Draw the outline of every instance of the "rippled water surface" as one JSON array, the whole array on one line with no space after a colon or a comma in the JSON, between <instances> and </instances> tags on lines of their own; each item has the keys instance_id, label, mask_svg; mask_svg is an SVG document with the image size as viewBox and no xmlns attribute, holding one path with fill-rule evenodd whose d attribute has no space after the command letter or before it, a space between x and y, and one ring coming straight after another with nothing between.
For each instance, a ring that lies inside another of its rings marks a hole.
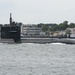
<instances>
[{"instance_id":1,"label":"rippled water surface","mask_svg":"<svg viewBox=\"0 0 75 75\"><path fill-rule=\"evenodd\" d=\"M0 44L0 75L75 75L75 45L69 45L63 44L57 43L59 44Z\"/></svg>"}]
</instances>

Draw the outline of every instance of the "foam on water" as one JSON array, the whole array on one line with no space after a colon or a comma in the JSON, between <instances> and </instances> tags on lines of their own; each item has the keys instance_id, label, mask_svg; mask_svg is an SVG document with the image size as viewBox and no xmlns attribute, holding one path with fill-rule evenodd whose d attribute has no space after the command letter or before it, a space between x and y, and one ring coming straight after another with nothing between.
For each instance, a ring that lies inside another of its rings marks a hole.
<instances>
[{"instance_id":1,"label":"foam on water","mask_svg":"<svg viewBox=\"0 0 75 75\"><path fill-rule=\"evenodd\" d=\"M67 45L64 43L52 43L50 44L62 45Z\"/></svg>"}]
</instances>

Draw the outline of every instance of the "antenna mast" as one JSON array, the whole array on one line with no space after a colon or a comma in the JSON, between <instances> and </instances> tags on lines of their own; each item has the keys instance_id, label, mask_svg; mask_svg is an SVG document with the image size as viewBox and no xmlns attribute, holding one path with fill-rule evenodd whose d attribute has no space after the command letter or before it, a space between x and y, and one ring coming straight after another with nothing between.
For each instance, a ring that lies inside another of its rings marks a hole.
<instances>
[{"instance_id":1,"label":"antenna mast","mask_svg":"<svg viewBox=\"0 0 75 75\"><path fill-rule=\"evenodd\" d=\"M10 12L10 25L12 25L12 14Z\"/></svg>"}]
</instances>

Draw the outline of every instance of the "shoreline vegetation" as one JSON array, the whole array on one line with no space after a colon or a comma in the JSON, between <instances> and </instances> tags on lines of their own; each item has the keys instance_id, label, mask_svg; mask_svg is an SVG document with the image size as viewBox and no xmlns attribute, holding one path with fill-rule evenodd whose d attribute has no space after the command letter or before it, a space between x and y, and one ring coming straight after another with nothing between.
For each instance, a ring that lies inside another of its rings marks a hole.
<instances>
[{"instance_id":1,"label":"shoreline vegetation","mask_svg":"<svg viewBox=\"0 0 75 75\"><path fill-rule=\"evenodd\" d=\"M56 24L56 23L46 23L45 25L44 23L39 23L39 24L28 24L28 25L31 25L31 26L34 25L35 27L42 28L42 30L46 32L46 31L63 31L63 30L66 30L66 28L74 28L75 27L75 23L70 23L70 24L68 24L68 21L65 21L59 24ZM16 25L22 26L21 25L25 25L25 24L23 24L22 22L19 22L19 23L16 22ZM1 26L6 26L10 24L5 24L3 25L3 24L0 24L0 28ZM27 24L26 25L27 25Z\"/></svg>"}]
</instances>

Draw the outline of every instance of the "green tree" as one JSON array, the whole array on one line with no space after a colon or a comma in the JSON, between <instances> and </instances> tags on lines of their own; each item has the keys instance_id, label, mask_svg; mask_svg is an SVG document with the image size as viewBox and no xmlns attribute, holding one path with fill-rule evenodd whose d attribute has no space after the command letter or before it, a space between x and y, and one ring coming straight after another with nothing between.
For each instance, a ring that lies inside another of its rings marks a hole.
<instances>
[{"instance_id":1,"label":"green tree","mask_svg":"<svg viewBox=\"0 0 75 75\"><path fill-rule=\"evenodd\" d=\"M38 26L36 27L43 28L41 27L45 24L41 23L36 25Z\"/></svg>"},{"instance_id":2,"label":"green tree","mask_svg":"<svg viewBox=\"0 0 75 75\"><path fill-rule=\"evenodd\" d=\"M65 30L68 26L68 21L64 21L64 22L59 24L59 30Z\"/></svg>"},{"instance_id":3,"label":"green tree","mask_svg":"<svg viewBox=\"0 0 75 75\"><path fill-rule=\"evenodd\" d=\"M70 28L74 28L75 27L75 23L71 23L67 26Z\"/></svg>"},{"instance_id":4,"label":"green tree","mask_svg":"<svg viewBox=\"0 0 75 75\"><path fill-rule=\"evenodd\" d=\"M65 30L68 26L68 21L64 21L63 24L65 28Z\"/></svg>"},{"instance_id":5,"label":"green tree","mask_svg":"<svg viewBox=\"0 0 75 75\"><path fill-rule=\"evenodd\" d=\"M43 32L44 31L48 31L48 26L44 25L42 27Z\"/></svg>"},{"instance_id":6,"label":"green tree","mask_svg":"<svg viewBox=\"0 0 75 75\"><path fill-rule=\"evenodd\" d=\"M60 22L59 27L60 32L61 30L65 30L65 27L63 23L61 23Z\"/></svg>"},{"instance_id":7,"label":"green tree","mask_svg":"<svg viewBox=\"0 0 75 75\"><path fill-rule=\"evenodd\" d=\"M49 27L49 31L58 31L59 29L58 25L54 26L53 25L50 29Z\"/></svg>"}]
</instances>

